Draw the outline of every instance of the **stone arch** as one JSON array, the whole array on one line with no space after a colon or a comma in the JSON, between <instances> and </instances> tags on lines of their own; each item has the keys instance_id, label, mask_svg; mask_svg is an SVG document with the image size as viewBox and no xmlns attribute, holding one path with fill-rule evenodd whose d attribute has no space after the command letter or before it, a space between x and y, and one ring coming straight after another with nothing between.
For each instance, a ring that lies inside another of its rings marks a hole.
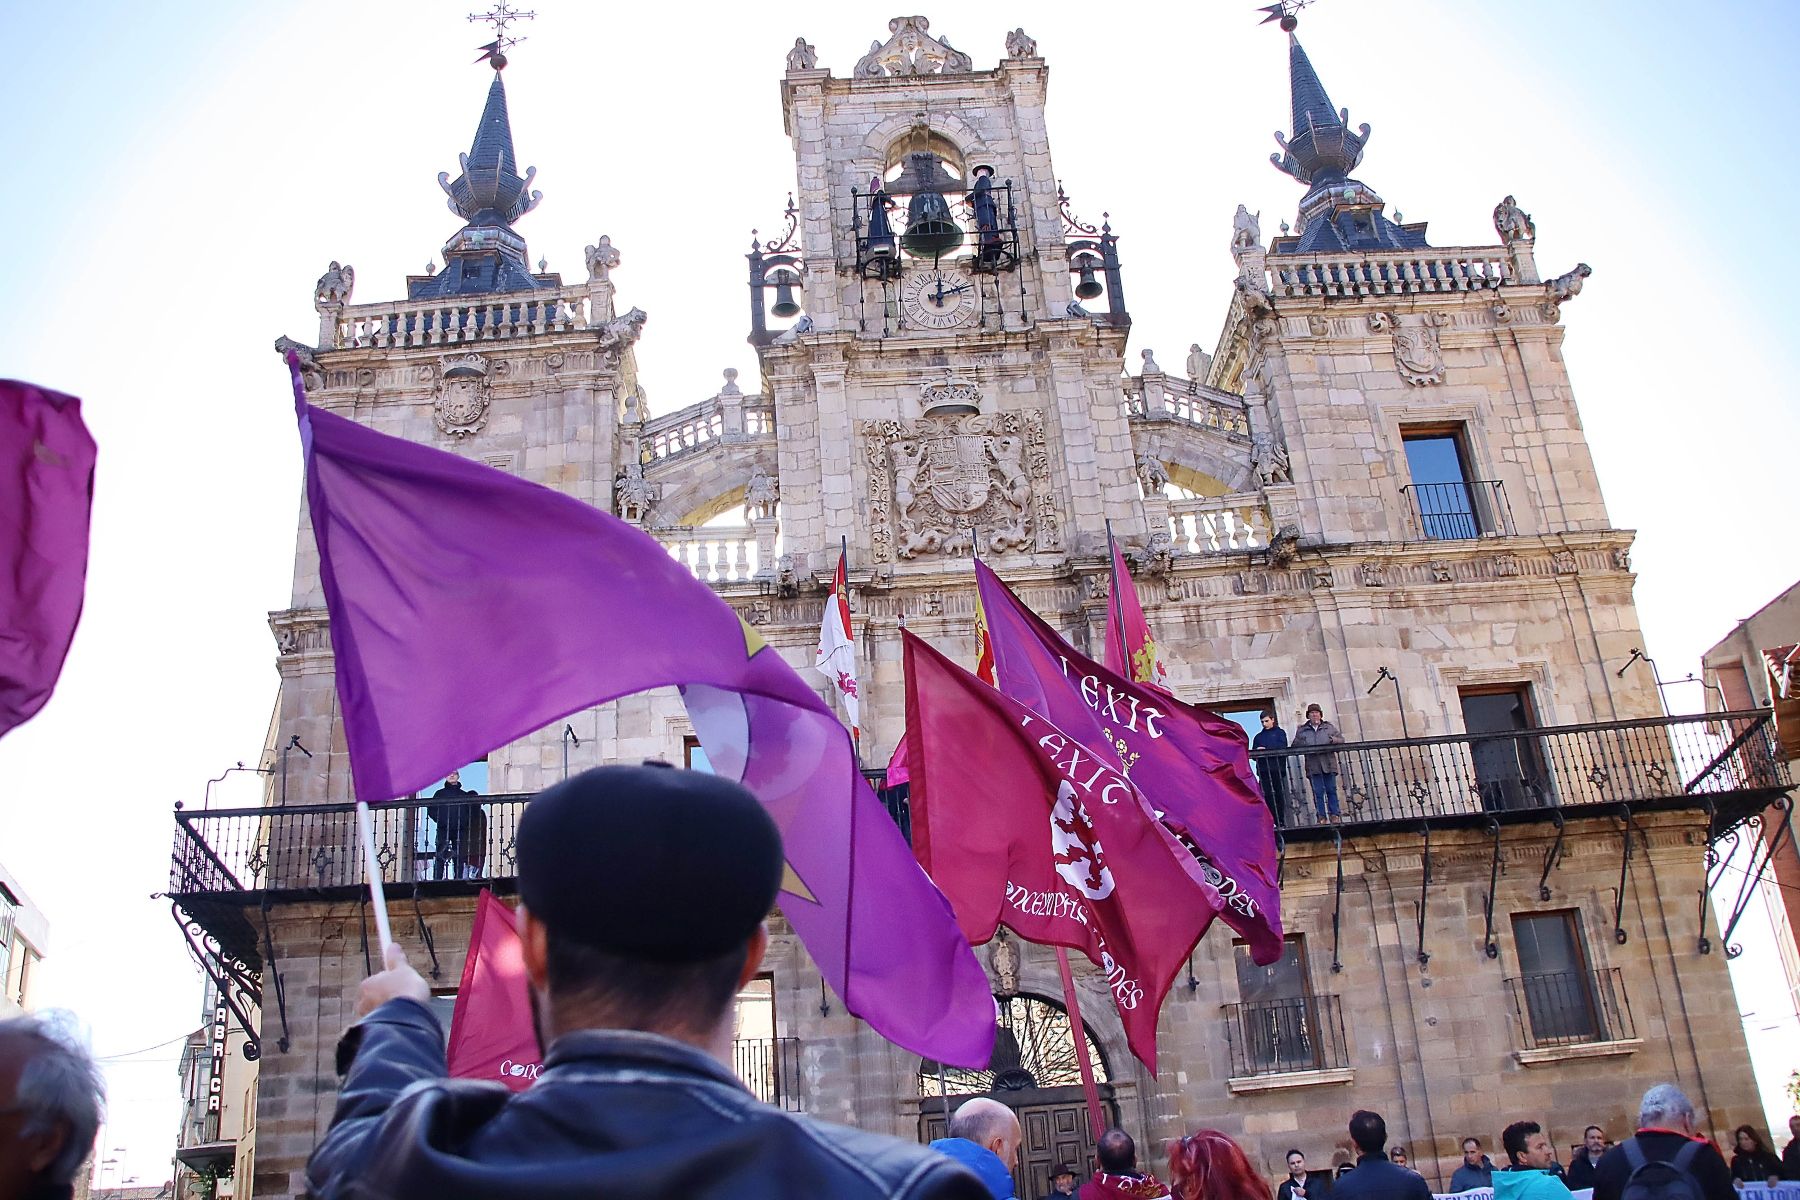
<instances>
[{"instance_id":1,"label":"stone arch","mask_svg":"<svg viewBox=\"0 0 1800 1200\"><path fill-rule=\"evenodd\" d=\"M857 160L861 174L883 174L889 165L889 151L898 143L903 143L914 126L915 112L897 112L878 123L868 131ZM992 152L979 132L957 114L940 110L929 112L927 116L934 144L941 138L956 149L959 163L969 164L991 156Z\"/></svg>"},{"instance_id":2,"label":"stone arch","mask_svg":"<svg viewBox=\"0 0 1800 1200\"><path fill-rule=\"evenodd\" d=\"M1139 457L1148 457L1164 464L1173 481L1200 494L1226 494L1255 490L1256 481L1249 439L1182 422L1133 420L1132 427L1134 450ZM1207 480L1223 486L1215 491L1208 491Z\"/></svg>"},{"instance_id":3,"label":"stone arch","mask_svg":"<svg viewBox=\"0 0 1800 1200\"><path fill-rule=\"evenodd\" d=\"M661 489L652 513L661 523L688 526L701 525L743 502L745 489L755 468L759 466L774 479L778 474L777 448L772 437L738 441L714 440L693 451L645 465L645 480Z\"/></svg>"}]
</instances>

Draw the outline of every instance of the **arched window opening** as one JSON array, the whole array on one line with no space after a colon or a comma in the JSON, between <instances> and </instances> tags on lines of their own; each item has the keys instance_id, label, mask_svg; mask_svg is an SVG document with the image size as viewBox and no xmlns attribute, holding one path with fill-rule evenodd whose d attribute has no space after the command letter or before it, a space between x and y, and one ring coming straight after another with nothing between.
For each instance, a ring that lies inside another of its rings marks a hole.
<instances>
[{"instance_id":1,"label":"arched window opening","mask_svg":"<svg viewBox=\"0 0 1800 1200\"><path fill-rule=\"evenodd\" d=\"M941 1082L936 1060L922 1060L919 1069L919 1096L982 1094L1080 1085L1080 1075L1070 1022L1064 1006L1047 998L1029 994L995 997L998 1009L996 1045L988 1066L978 1071L945 1066ZM1083 1033L1097 1084L1110 1083L1110 1071L1101 1049L1084 1027Z\"/></svg>"}]
</instances>

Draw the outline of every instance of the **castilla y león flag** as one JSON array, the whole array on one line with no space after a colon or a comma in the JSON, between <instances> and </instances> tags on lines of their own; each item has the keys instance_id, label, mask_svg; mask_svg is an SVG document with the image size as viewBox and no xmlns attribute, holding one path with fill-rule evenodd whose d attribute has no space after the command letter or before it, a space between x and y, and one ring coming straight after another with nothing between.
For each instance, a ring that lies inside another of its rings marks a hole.
<instances>
[{"instance_id":1,"label":"castilla y le\u00f3n flag","mask_svg":"<svg viewBox=\"0 0 1800 1200\"><path fill-rule=\"evenodd\" d=\"M1102 969L1133 1052L1155 1073L1155 1026L1163 999L1182 962L1218 912L1222 899L1191 855L1126 778L1047 720L979 680L909 633L903 633L914 851L953 906L970 942L987 941L1002 922L1027 940L1079 949Z\"/></svg>"},{"instance_id":2,"label":"castilla y le\u00f3n flag","mask_svg":"<svg viewBox=\"0 0 1800 1200\"><path fill-rule=\"evenodd\" d=\"M30 718L49 700L67 655L83 607L96 448L82 421L79 399L21 382L0 379L0 736Z\"/></svg>"},{"instance_id":3,"label":"castilla y le\u00f3n flag","mask_svg":"<svg viewBox=\"0 0 1800 1200\"><path fill-rule=\"evenodd\" d=\"M912 858L901 831L859 773L849 732L813 688L724 601L646 533L576 498L444 451L385 435L307 404L297 359L290 355L310 512L333 649L337 691L356 796L370 802L403 796L500 746L531 735L576 711L657 687L677 687L714 771L744 784L766 806L781 832L787 863L778 903L846 1008L890 1040L925 1057L978 1068L989 1059L996 1030L988 981L944 899Z\"/></svg>"},{"instance_id":4,"label":"castilla y le\u00f3n flag","mask_svg":"<svg viewBox=\"0 0 1800 1200\"><path fill-rule=\"evenodd\" d=\"M527 1089L538 1075L542 1059L530 1011L530 992L513 910L485 889L480 893L468 953L463 969L447 1045L448 1072L452 1077L500 1081L516 1092Z\"/></svg>"},{"instance_id":5,"label":"castilla y le\u00f3n flag","mask_svg":"<svg viewBox=\"0 0 1800 1200\"><path fill-rule=\"evenodd\" d=\"M1235 722L1123 677L1079 654L1032 611L982 562L976 561L978 593L1001 691L1056 725L1111 768L1124 772L1192 852L1225 900L1222 918L1246 939L1258 964L1274 963L1283 952L1273 822L1249 767L1246 736Z\"/></svg>"}]
</instances>

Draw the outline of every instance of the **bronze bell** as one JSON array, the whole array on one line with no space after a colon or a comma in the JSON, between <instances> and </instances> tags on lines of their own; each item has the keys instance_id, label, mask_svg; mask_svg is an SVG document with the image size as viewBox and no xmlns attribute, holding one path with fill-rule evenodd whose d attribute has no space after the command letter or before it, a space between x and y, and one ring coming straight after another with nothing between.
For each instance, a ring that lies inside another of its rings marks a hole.
<instances>
[{"instance_id":1,"label":"bronze bell","mask_svg":"<svg viewBox=\"0 0 1800 1200\"><path fill-rule=\"evenodd\" d=\"M1083 255L1077 259L1076 264L1079 275L1079 280L1074 290L1075 296L1080 299L1092 299L1102 294L1103 288L1096 278L1094 267L1094 258L1090 255Z\"/></svg>"},{"instance_id":2,"label":"bronze bell","mask_svg":"<svg viewBox=\"0 0 1800 1200\"><path fill-rule=\"evenodd\" d=\"M920 191L912 196L908 205L908 224L901 240L905 249L915 257L936 259L960 246L964 237L963 231L956 223L942 194L936 191Z\"/></svg>"},{"instance_id":3,"label":"bronze bell","mask_svg":"<svg viewBox=\"0 0 1800 1200\"><path fill-rule=\"evenodd\" d=\"M770 310L772 315L779 318L787 318L800 314L801 308L795 297L795 288L799 283L799 276L791 271L783 269L775 272L772 277L775 288L775 299Z\"/></svg>"}]
</instances>

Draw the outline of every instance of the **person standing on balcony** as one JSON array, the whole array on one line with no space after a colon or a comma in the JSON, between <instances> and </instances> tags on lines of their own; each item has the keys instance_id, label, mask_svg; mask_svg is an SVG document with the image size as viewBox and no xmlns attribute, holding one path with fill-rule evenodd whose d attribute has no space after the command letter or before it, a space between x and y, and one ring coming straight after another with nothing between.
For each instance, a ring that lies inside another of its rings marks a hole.
<instances>
[{"instance_id":1,"label":"person standing on balcony","mask_svg":"<svg viewBox=\"0 0 1800 1200\"><path fill-rule=\"evenodd\" d=\"M1286 822L1288 756L1271 753L1268 757L1257 759L1255 765L1261 791L1278 828ZM1287 749L1289 745L1288 735L1279 725L1277 716L1273 709L1265 709L1261 715L1262 730L1252 740L1252 749L1273 752Z\"/></svg>"},{"instance_id":2,"label":"person standing on balcony","mask_svg":"<svg viewBox=\"0 0 1800 1200\"><path fill-rule=\"evenodd\" d=\"M435 845L434 878L439 880L463 878L467 846L469 842L471 806L458 804L453 801L478 794L462 787L459 772L451 771L444 784L431 797L433 802L425 807L436 828ZM482 822L485 835L485 817Z\"/></svg>"},{"instance_id":3,"label":"person standing on balcony","mask_svg":"<svg viewBox=\"0 0 1800 1200\"><path fill-rule=\"evenodd\" d=\"M980 1179L949 1159L898 1139L837 1126L760 1103L730 1071L736 996L759 971L769 938L766 920L781 886L786 858L774 821L748 789L722 777L671 766L595 767L543 791L527 804L516 834L519 942L540 1042L548 1049L536 1082L516 1095L498 1081L447 1078L443 1030L430 1006L431 991L398 944L384 948L385 969L361 983L355 1023L337 1048L344 1077L331 1125L306 1166L306 1191L317 1200L424 1200L458 1196L510 1200L548 1196L604 1195L613 1200L698 1196L827 1196L852 1200L988 1200Z\"/></svg>"},{"instance_id":4,"label":"person standing on balcony","mask_svg":"<svg viewBox=\"0 0 1800 1200\"><path fill-rule=\"evenodd\" d=\"M1336 783L1337 775L1336 755L1328 747L1344 743L1343 735L1334 724L1324 720L1321 706L1315 703L1307 706L1305 723L1297 730L1292 741L1293 747L1305 749L1305 772L1309 780L1317 820L1323 824L1329 817L1333 822L1339 819L1339 803Z\"/></svg>"}]
</instances>

